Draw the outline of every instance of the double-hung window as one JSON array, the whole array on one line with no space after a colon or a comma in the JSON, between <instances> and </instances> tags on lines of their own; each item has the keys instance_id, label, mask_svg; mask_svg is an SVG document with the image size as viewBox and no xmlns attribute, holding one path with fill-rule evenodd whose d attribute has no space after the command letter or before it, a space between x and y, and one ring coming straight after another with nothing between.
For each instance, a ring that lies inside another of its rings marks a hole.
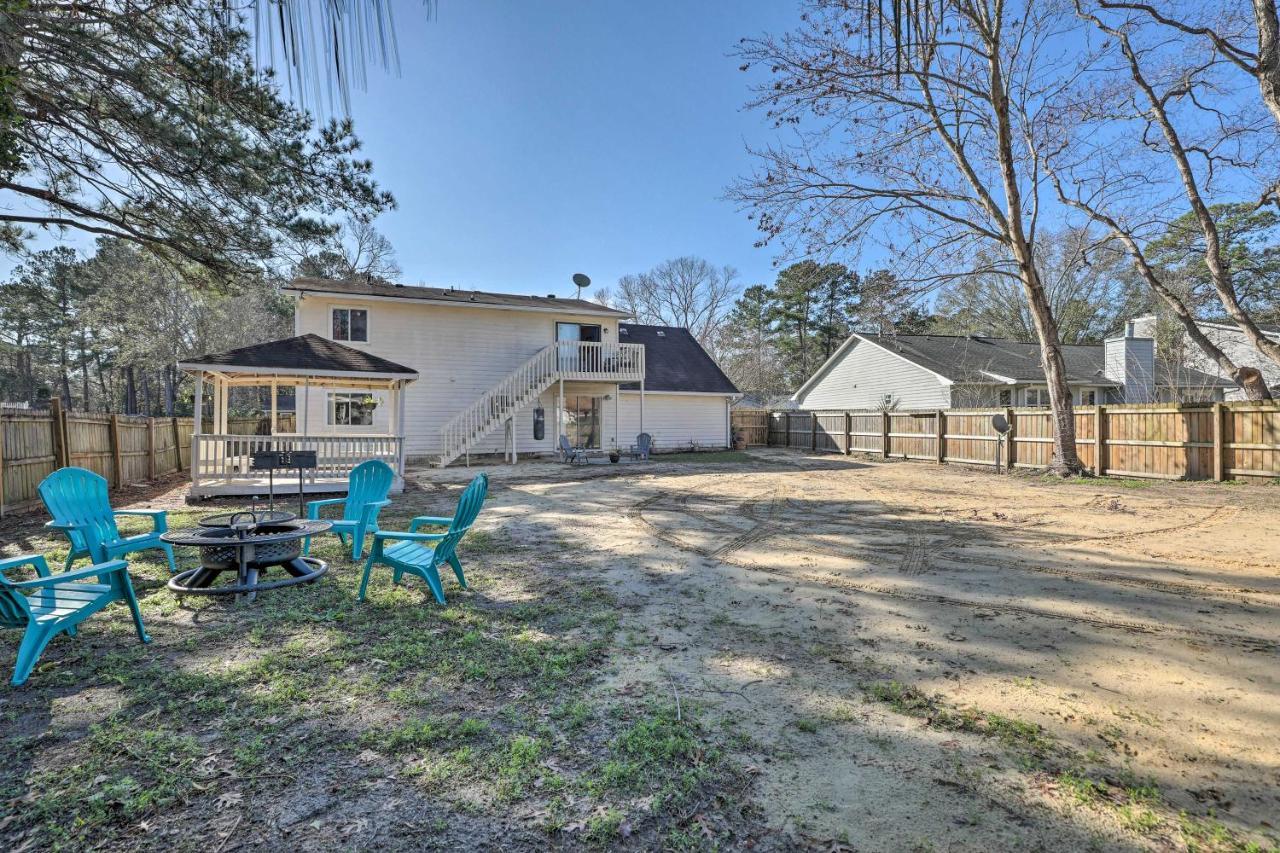
<instances>
[{"instance_id":1,"label":"double-hung window","mask_svg":"<svg viewBox=\"0 0 1280 853\"><path fill-rule=\"evenodd\" d=\"M329 392L327 424L334 426L372 426L377 402L373 395L366 393Z\"/></svg>"},{"instance_id":2,"label":"double-hung window","mask_svg":"<svg viewBox=\"0 0 1280 853\"><path fill-rule=\"evenodd\" d=\"M1026 407L1046 407L1050 406L1048 389L1036 388L1028 388L1025 392Z\"/></svg>"},{"instance_id":3,"label":"double-hung window","mask_svg":"<svg viewBox=\"0 0 1280 853\"><path fill-rule=\"evenodd\" d=\"M368 317L366 309L346 308L333 308L331 314L331 339L335 341L352 342L368 342Z\"/></svg>"}]
</instances>

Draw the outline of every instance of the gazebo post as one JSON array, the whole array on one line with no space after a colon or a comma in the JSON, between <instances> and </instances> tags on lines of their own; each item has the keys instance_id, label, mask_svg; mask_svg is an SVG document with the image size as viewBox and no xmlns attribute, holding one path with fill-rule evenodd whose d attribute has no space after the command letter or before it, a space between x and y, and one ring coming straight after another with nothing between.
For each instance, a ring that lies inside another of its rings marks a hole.
<instances>
[{"instance_id":1,"label":"gazebo post","mask_svg":"<svg viewBox=\"0 0 1280 853\"><path fill-rule=\"evenodd\" d=\"M404 427L405 421L405 382L401 380L396 383L396 407L397 411L396 428L396 433L398 440L398 449L397 472L400 477L404 477L405 441Z\"/></svg>"},{"instance_id":2,"label":"gazebo post","mask_svg":"<svg viewBox=\"0 0 1280 853\"><path fill-rule=\"evenodd\" d=\"M205 377L204 371L199 371L196 375L194 396L193 429L189 454L191 483L194 488L198 485L201 463L200 456L204 449L200 436L203 430L203 404ZM180 461L180 447L178 451Z\"/></svg>"},{"instance_id":3,"label":"gazebo post","mask_svg":"<svg viewBox=\"0 0 1280 853\"><path fill-rule=\"evenodd\" d=\"M277 415L278 380L273 378L271 383L270 390L271 397L270 406L270 435L274 436L277 435L277 428L278 424Z\"/></svg>"}]
</instances>

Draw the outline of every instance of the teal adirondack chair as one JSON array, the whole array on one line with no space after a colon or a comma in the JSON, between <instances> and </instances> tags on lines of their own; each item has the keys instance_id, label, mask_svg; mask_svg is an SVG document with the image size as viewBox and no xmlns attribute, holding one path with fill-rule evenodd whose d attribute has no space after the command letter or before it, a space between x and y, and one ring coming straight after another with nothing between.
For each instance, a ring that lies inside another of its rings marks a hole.
<instances>
[{"instance_id":1,"label":"teal adirondack chair","mask_svg":"<svg viewBox=\"0 0 1280 853\"><path fill-rule=\"evenodd\" d=\"M137 600L129 579L126 561L117 559L51 576L45 557L38 555L25 555L0 560L0 627L26 629L19 648L11 684L17 687L26 681L46 646L59 633L64 631L71 636L76 635L76 626L112 602L125 601L129 606L139 638L144 644L151 641L144 628ZM32 566L39 577L26 581L13 581L3 575L5 571L24 566ZM98 582L81 582L86 578L95 578Z\"/></svg>"},{"instance_id":2,"label":"teal adirondack chair","mask_svg":"<svg viewBox=\"0 0 1280 853\"><path fill-rule=\"evenodd\" d=\"M438 568L446 562L450 565L461 587L467 587L462 567L456 552L457 545L477 517L487 494L488 476L482 473L474 478L461 495L454 517L416 517L411 522L409 531L376 531L370 555L366 562L358 598L364 600L372 569L375 564L385 564L393 569L393 582L399 584L404 573L420 577L426 581L439 604L446 604ZM448 528L445 533L418 533L417 528L423 525Z\"/></svg>"},{"instance_id":3,"label":"teal adirondack chair","mask_svg":"<svg viewBox=\"0 0 1280 853\"><path fill-rule=\"evenodd\" d=\"M38 490L45 506L53 519L44 526L64 531L72 544L65 566L69 570L77 558L88 555L94 563L104 563L127 554L143 550L160 549L165 553L171 572L176 572L173 547L159 538L167 529L167 516L164 510L113 510L110 505L107 481L92 471L75 467L66 467L53 472L39 484ZM153 530L142 534L121 536L114 516L149 516L153 522Z\"/></svg>"},{"instance_id":4,"label":"teal adirondack chair","mask_svg":"<svg viewBox=\"0 0 1280 853\"><path fill-rule=\"evenodd\" d=\"M349 476L347 497L313 501L307 503L307 518L313 520L320 520L322 507L343 505L342 519L332 521L330 532L337 534L345 546L348 534L352 537L351 552L353 562L361 559L366 533L377 532L377 517L381 508L391 504L387 498L394 478L394 473L390 466L380 460L368 460L356 466ZM306 538L304 554L309 554L311 536Z\"/></svg>"}]
</instances>

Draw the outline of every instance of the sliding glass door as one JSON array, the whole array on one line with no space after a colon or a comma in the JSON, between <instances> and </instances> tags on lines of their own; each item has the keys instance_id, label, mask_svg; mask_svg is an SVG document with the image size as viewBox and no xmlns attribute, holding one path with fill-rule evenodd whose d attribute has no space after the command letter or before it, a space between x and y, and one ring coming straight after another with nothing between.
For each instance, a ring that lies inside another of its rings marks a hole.
<instances>
[{"instance_id":1,"label":"sliding glass door","mask_svg":"<svg viewBox=\"0 0 1280 853\"><path fill-rule=\"evenodd\" d=\"M565 405L565 433L572 447L588 449L601 449L602 423L602 398L598 396L580 395L566 395L564 399Z\"/></svg>"}]
</instances>

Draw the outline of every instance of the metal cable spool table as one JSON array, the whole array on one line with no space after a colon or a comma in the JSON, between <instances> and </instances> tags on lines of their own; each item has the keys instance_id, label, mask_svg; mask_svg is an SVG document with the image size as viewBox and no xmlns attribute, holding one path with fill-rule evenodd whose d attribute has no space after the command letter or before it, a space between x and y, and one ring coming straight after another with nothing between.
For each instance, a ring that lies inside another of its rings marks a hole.
<instances>
[{"instance_id":1,"label":"metal cable spool table","mask_svg":"<svg viewBox=\"0 0 1280 853\"><path fill-rule=\"evenodd\" d=\"M200 548L201 566L175 574L168 583L169 589L181 595L234 595L239 600L254 600L258 592L313 582L324 574L328 567L325 561L301 555L303 538L329 530L329 521L282 519L274 517L288 513L263 513L265 521L252 511L200 519L200 527L169 532L162 535L162 540L174 545ZM279 566L289 575L276 580L264 580L266 570ZM214 585L219 576L228 570L236 573L236 583Z\"/></svg>"}]
</instances>

